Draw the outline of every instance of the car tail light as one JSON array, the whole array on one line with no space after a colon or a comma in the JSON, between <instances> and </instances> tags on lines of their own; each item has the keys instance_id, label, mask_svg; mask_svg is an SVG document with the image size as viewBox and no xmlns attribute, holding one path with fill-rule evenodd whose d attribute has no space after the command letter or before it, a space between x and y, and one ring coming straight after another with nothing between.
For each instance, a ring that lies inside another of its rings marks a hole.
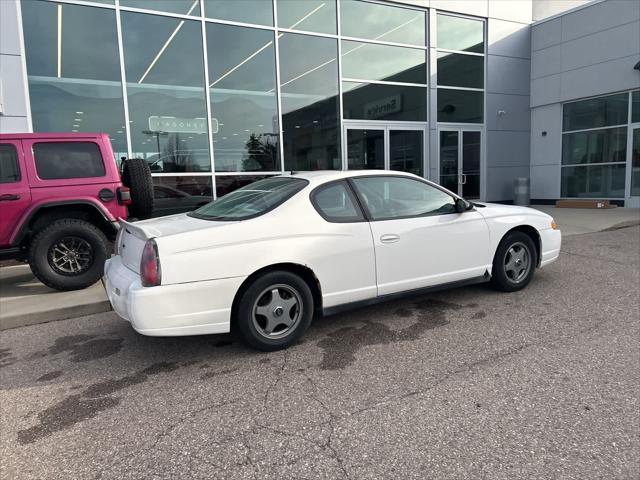
<instances>
[{"instance_id":1,"label":"car tail light","mask_svg":"<svg viewBox=\"0 0 640 480\"><path fill-rule=\"evenodd\" d=\"M147 241L143 249L140 268L142 285L148 287L160 285L161 281L161 271L158 253L157 245L155 241L152 239Z\"/></svg>"},{"instance_id":2,"label":"car tail light","mask_svg":"<svg viewBox=\"0 0 640 480\"><path fill-rule=\"evenodd\" d=\"M118 200L119 204L124 205L130 205L132 202L130 189L127 187L121 186L123 187L118 187L117 191L118 195Z\"/></svg>"}]
</instances>

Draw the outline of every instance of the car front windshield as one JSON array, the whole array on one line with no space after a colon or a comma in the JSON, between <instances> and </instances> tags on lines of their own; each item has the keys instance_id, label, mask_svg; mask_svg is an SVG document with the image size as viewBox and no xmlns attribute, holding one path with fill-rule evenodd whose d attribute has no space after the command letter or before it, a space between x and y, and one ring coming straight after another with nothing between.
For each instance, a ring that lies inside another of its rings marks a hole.
<instances>
[{"instance_id":1,"label":"car front windshield","mask_svg":"<svg viewBox=\"0 0 640 480\"><path fill-rule=\"evenodd\" d=\"M287 177L272 177L255 182L234 191L188 214L197 218L211 220L236 221L256 217L276 208L306 186L308 182L302 179Z\"/></svg>"}]
</instances>

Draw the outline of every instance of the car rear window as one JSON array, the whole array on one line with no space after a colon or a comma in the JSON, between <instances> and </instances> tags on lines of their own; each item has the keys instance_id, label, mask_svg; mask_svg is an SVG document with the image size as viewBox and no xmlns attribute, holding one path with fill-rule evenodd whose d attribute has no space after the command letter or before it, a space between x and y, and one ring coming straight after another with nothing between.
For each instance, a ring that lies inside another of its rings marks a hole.
<instances>
[{"instance_id":1,"label":"car rear window","mask_svg":"<svg viewBox=\"0 0 640 480\"><path fill-rule=\"evenodd\" d=\"M14 145L10 144L0 144L0 183L15 183L20 181L21 177L19 168L17 151Z\"/></svg>"},{"instance_id":2,"label":"car rear window","mask_svg":"<svg viewBox=\"0 0 640 480\"><path fill-rule=\"evenodd\" d=\"M34 143L33 151L38 177L44 180L66 179L100 177L105 176L106 172L102 157L98 145L92 142L64 142L46 143Z\"/></svg>"},{"instance_id":3,"label":"car rear window","mask_svg":"<svg viewBox=\"0 0 640 480\"><path fill-rule=\"evenodd\" d=\"M305 187L308 182L302 179L287 177L272 177L252 183L234 191L188 214L197 218L210 220L231 221L243 220L259 216L279 206Z\"/></svg>"}]
</instances>

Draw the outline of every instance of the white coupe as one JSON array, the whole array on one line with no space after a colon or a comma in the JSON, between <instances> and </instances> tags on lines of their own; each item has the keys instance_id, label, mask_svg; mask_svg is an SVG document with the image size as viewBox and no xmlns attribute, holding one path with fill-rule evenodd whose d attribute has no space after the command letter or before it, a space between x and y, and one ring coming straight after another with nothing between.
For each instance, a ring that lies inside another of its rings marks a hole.
<instances>
[{"instance_id":1,"label":"white coupe","mask_svg":"<svg viewBox=\"0 0 640 480\"><path fill-rule=\"evenodd\" d=\"M157 336L212 334L236 331L253 347L263 350L281 349L296 341L310 325L314 314L331 314L343 309L450 286L489 281L502 291L522 290L531 280L537 267L543 267L558 258L562 236L551 216L531 208L481 203L471 203L433 183L411 174L386 171L317 171L263 179L235 191L192 212L132 223L122 221L114 256L107 261L103 280L112 308L141 334Z\"/></svg>"}]
</instances>

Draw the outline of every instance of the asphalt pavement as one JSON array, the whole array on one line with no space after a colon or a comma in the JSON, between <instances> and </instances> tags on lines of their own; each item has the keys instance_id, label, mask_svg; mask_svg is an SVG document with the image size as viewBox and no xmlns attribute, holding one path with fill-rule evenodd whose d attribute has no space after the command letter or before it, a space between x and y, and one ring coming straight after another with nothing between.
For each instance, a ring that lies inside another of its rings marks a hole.
<instances>
[{"instance_id":1,"label":"asphalt pavement","mask_svg":"<svg viewBox=\"0 0 640 480\"><path fill-rule=\"evenodd\" d=\"M566 237L560 261L538 272L527 290L511 294L498 293L485 286L468 287L393 302L317 320L300 343L285 351L267 354L254 352L229 336L154 338L139 336L112 312L0 332L0 478L138 479L143 478L405 479L484 478L637 479L640 472L640 227L631 228Z\"/></svg>"}]
</instances>

